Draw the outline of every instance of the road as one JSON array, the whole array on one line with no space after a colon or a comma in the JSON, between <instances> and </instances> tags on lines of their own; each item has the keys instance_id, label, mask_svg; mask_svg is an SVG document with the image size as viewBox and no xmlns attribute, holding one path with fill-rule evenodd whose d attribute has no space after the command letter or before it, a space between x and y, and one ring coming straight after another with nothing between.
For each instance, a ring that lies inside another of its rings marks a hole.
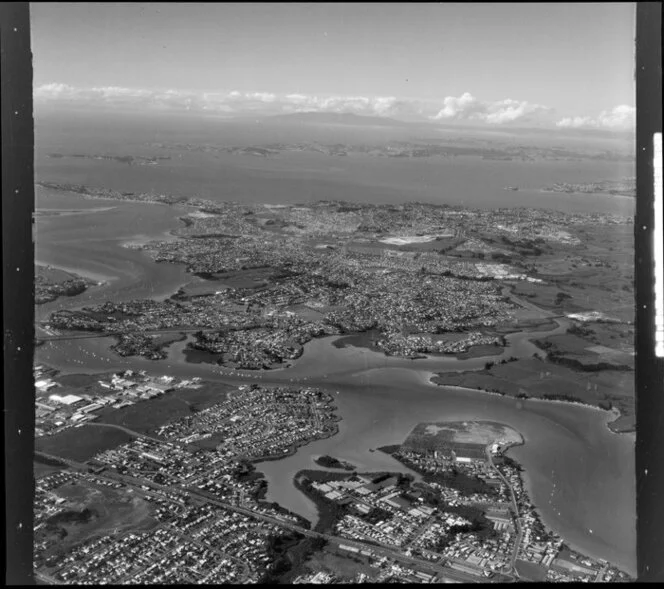
<instances>
[{"instance_id":1,"label":"road","mask_svg":"<svg viewBox=\"0 0 664 589\"><path fill-rule=\"evenodd\" d=\"M409 540L404 544L404 548L408 548L412 546L426 531L431 525L431 520L427 519L415 530Z\"/></svg>"},{"instance_id":2,"label":"road","mask_svg":"<svg viewBox=\"0 0 664 589\"><path fill-rule=\"evenodd\" d=\"M606 573L607 569L609 568L609 564L607 563L602 566L602 568L597 574L594 580L595 583L603 582L603 578Z\"/></svg>"},{"instance_id":3,"label":"road","mask_svg":"<svg viewBox=\"0 0 664 589\"><path fill-rule=\"evenodd\" d=\"M195 497L200 498L211 504L219 506L293 531L308 537L324 539L328 542L338 546L342 545L354 547L360 550L370 550L380 556L385 556L394 560L439 574L464 582L479 582L482 578L444 567L438 564L408 556L385 546L378 546L332 535L313 531L292 523L283 521L245 508L216 499L205 492L189 488L181 488Z\"/></svg>"},{"instance_id":4,"label":"road","mask_svg":"<svg viewBox=\"0 0 664 589\"><path fill-rule=\"evenodd\" d=\"M149 440L163 444L166 440L161 439L137 432L121 425L104 423L102 422L87 422L83 425L87 426L113 428L124 432L134 437ZM168 442L179 446L185 446L185 444L182 444L176 441Z\"/></svg>"},{"instance_id":5,"label":"road","mask_svg":"<svg viewBox=\"0 0 664 589\"><path fill-rule=\"evenodd\" d=\"M174 533L187 541L203 549L211 550L223 558L227 558L237 563L243 570L243 576L239 581L239 583L249 578L250 572L250 568L247 564L239 558L231 554L222 551L196 539L191 536L172 527ZM203 580L202 584L204 584Z\"/></svg>"},{"instance_id":6,"label":"road","mask_svg":"<svg viewBox=\"0 0 664 589\"><path fill-rule=\"evenodd\" d=\"M511 571L516 575L518 575L515 568L515 564L522 539L523 533L522 522L519 516L518 503L517 505L516 496L512 487L506 478L493 462L493 458L490 449L492 444L488 444L485 449L488 464L498 475L509 490L510 493L515 516L515 523L517 530L517 534L512 556L510 562Z\"/></svg>"},{"instance_id":7,"label":"road","mask_svg":"<svg viewBox=\"0 0 664 589\"><path fill-rule=\"evenodd\" d=\"M415 566L419 569L431 572L459 582L474 583L485 581L484 577L469 574L435 563L406 555L384 546L378 546L311 530L298 525L233 504L215 498L206 492L193 488L182 486L165 486L146 479L105 471L101 473L95 473L95 477L113 482L121 482L142 492L146 492L144 487L164 493L182 492L187 494L193 499L245 515L301 534L308 537L323 539L338 547L342 545L354 547L360 550L371 550L375 555L387 557L403 564ZM90 465L37 451L35 454L57 461L75 470L88 472Z\"/></svg>"},{"instance_id":8,"label":"road","mask_svg":"<svg viewBox=\"0 0 664 589\"><path fill-rule=\"evenodd\" d=\"M45 584L61 584L61 583L48 575L45 574L41 572L35 572L35 577L40 581Z\"/></svg>"}]
</instances>

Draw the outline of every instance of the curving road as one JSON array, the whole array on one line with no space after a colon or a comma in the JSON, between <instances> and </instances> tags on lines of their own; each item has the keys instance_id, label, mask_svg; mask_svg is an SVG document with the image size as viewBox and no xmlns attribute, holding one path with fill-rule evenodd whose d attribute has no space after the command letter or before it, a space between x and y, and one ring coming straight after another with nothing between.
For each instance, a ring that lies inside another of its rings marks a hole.
<instances>
[{"instance_id":1,"label":"curving road","mask_svg":"<svg viewBox=\"0 0 664 589\"><path fill-rule=\"evenodd\" d=\"M514 547L510 562L510 569L512 573L518 576L515 568L515 564L518 554L522 539L523 533L522 523L519 514L518 505L516 499L516 495L512 487L507 479L497 467L494 463L490 449L492 444L490 444L485 447L485 451L488 465L495 471L509 490L511 496L512 506L514 511L515 523L517 534L515 541Z\"/></svg>"}]
</instances>

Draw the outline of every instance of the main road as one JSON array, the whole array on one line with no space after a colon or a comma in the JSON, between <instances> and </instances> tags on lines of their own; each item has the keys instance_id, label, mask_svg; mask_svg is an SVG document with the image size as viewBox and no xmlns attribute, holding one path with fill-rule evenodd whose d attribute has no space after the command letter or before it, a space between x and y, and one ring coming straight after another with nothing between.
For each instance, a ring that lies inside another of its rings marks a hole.
<instances>
[{"instance_id":1,"label":"main road","mask_svg":"<svg viewBox=\"0 0 664 589\"><path fill-rule=\"evenodd\" d=\"M113 482L120 482L145 492L145 488L167 494L171 494L175 491L188 494L191 499L217 506L227 510L236 512L301 534L312 538L323 539L339 548L345 546L356 548L360 551L371 550L375 555L387 557L405 564L427 570L436 575L459 582L472 583L481 582L485 578L469 574L438 564L416 558L399 552L387 546L382 545L368 544L354 540L314 531L293 523L218 499L205 492L194 488L183 486L164 486L147 479L104 471L103 473L94 473L95 477ZM81 463L42 452L35 452L36 455L56 461L78 471L88 472L90 466L85 463ZM504 575L504 581L514 580L510 575Z\"/></svg>"},{"instance_id":2,"label":"main road","mask_svg":"<svg viewBox=\"0 0 664 589\"><path fill-rule=\"evenodd\" d=\"M509 491L511 496L512 506L514 511L515 523L517 534L512 555L510 561L510 568L513 573L518 576L515 568L515 564L521 544L523 534L523 530L521 518L519 516L518 504L516 499L516 495L511 485L507 479L497 467L494 463L491 451L490 449L492 444L490 444L485 447L485 451L488 465L497 473Z\"/></svg>"}]
</instances>

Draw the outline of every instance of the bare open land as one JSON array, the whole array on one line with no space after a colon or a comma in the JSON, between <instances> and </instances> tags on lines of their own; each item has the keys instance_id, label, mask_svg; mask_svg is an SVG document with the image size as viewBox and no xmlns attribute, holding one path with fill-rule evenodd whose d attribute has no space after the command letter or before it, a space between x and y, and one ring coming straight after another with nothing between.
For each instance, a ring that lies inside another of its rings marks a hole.
<instances>
[{"instance_id":1,"label":"bare open land","mask_svg":"<svg viewBox=\"0 0 664 589\"><path fill-rule=\"evenodd\" d=\"M427 452L441 451L448 455L451 450L459 453L470 452L482 456L487 446L495 443L503 447L507 447L524 443L521 434L510 427L503 424L484 421L467 421L465 422L451 422L419 423L411 432L403 443L402 448L423 453Z\"/></svg>"},{"instance_id":2,"label":"bare open land","mask_svg":"<svg viewBox=\"0 0 664 589\"><path fill-rule=\"evenodd\" d=\"M540 359L530 358L504 364L496 364L487 369L474 372L470 371L462 373L441 373L431 380L440 385L449 385L492 392L515 397L544 399L584 403L608 410L614 408L620 411L621 417L609 425L613 431L633 431L635 423L634 406L634 377L632 372L626 371L605 370L589 372L580 372L563 365L546 362Z\"/></svg>"},{"instance_id":3,"label":"bare open land","mask_svg":"<svg viewBox=\"0 0 664 589\"><path fill-rule=\"evenodd\" d=\"M98 537L104 537L110 534L118 534L128 531L138 532L153 528L158 522L151 516L152 508L148 503L125 487L116 488L99 484L80 478L74 478L52 491L54 501L59 507L60 511L49 518L35 532L35 545L46 548L40 552L40 558L47 562L51 559L67 554L68 550L75 546Z\"/></svg>"},{"instance_id":4,"label":"bare open land","mask_svg":"<svg viewBox=\"0 0 664 589\"><path fill-rule=\"evenodd\" d=\"M77 461L86 461L97 453L117 446L134 438L133 432L145 435L150 434L160 426L175 419L192 415L224 400L228 391L234 387L216 382L202 382L194 388L186 388L171 390L168 395L160 396L119 408L107 406L99 409L95 421L78 425L46 436L38 437L36 441L36 451ZM110 391L99 384L100 375L73 374L57 376L57 381L61 385L57 390L60 396L70 395L100 398L110 395Z\"/></svg>"}]
</instances>

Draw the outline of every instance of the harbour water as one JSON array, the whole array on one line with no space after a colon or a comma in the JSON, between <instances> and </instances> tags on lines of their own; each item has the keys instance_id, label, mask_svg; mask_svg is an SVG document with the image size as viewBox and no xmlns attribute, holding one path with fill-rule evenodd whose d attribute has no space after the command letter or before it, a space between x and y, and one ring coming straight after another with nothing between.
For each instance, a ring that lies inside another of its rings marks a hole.
<instances>
[{"instance_id":1,"label":"harbour water","mask_svg":"<svg viewBox=\"0 0 664 589\"><path fill-rule=\"evenodd\" d=\"M462 361L451 358L408 360L388 357L363 348L335 348L330 337L308 343L304 355L292 368L243 377L224 375L213 365L187 363L182 352L187 342L174 343L166 361L118 357L109 350L110 338L49 342L37 348L35 361L69 372L101 372L129 368L239 382L286 383L296 381L326 388L335 394L341 421L339 435L301 447L293 457L258 465L269 481L268 498L315 520L315 508L291 484L297 470L314 467L313 458L324 453L349 461L362 470L384 470L397 467L393 459L375 450L379 446L401 442L416 423L423 421L484 419L507 423L525 436L525 445L509 451L525 467L531 498L541 512L543 521L581 551L613 562L635 573L635 516L634 435L614 434L605 426L611 415L583 406L507 398L474 391L430 385L427 379L434 370L478 368L487 358ZM180 266L153 263L144 253L121 246L132 239L164 235L175 226L181 211L170 207L130 203L111 203L112 209L77 215L40 217L36 219L36 258L40 261L104 279L106 284L91 289L83 295L38 307L38 317L44 317L52 310L66 306L73 308L111 300L166 296L191 279ZM82 197L50 195L43 208L77 209L89 206L100 207L100 201L86 201ZM531 351L525 335L513 335L506 355Z\"/></svg>"},{"instance_id":2,"label":"harbour water","mask_svg":"<svg viewBox=\"0 0 664 589\"><path fill-rule=\"evenodd\" d=\"M193 146L239 146L316 141L325 144L384 144L390 141L455 142L453 138L470 134L469 130L438 130L328 126L297 126L241 123L216 119L197 120L173 115L103 117L78 112L39 117L36 124L35 170L38 180L87 185L124 191L161 193L223 201L276 203L304 203L326 199L368 203L400 203L416 201L484 208L507 207L541 207L568 212L602 212L633 215L635 199L598 194L541 193L542 188L559 182L580 183L635 175L635 162L592 159L485 160L476 156L413 158L380 157L357 153L339 157L304 151L282 151L278 155L264 158L221 152L210 153L173 148L174 144L189 144ZM509 133L482 138L520 145L568 145L571 149L599 153L607 149L629 150L633 147L628 141L589 137L582 139L557 131L550 136L518 134L510 138ZM155 165L129 165L111 160L47 157L52 153L106 154L172 158ZM503 190L507 186L519 187L517 191ZM154 143L171 147L163 149Z\"/></svg>"},{"instance_id":3,"label":"harbour water","mask_svg":"<svg viewBox=\"0 0 664 589\"><path fill-rule=\"evenodd\" d=\"M54 302L36 307L38 320L45 318L54 310L80 307L108 300L118 301L149 297L154 298L170 296L184 283L192 279L186 273L184 266L171 264L156 264L144 252L124 247L124 243L149 236L153 239L171 239L169 232L178 226L178 217L184 214L183 210L169 206L106 200L89 200L79 195L42 189L37 187L36 213L47 208L50 212L59 210L76 211L76 214L35 216L34 230L36 263L53 266L81 274L101 284L76 297L61 298Z\"/></svg>"},{"instance_id":4,"label":"harbour water","mask_svg":"<svg viewBox=\"0 0 664 589\"><path fill-rule=\"evenodd\" d=\"M474 391L432 386L426 383L426 373L400 368L370 369L329 383L330 390L339 390L336 401L343 419L338 435L300 449L296 455L277 462L266 462L257 466L268 478L268 498L310 518L316 518L315 507L289 483L298 470L316 467L312 461L316 455L327 454L352 463L363 471L396 469L394 459L376 450L380 446L401 443L418 422L482 419L497 421L512 426L524 436L525 445L511 449L509 453L523 465L530 494L546 525L559 533L569 544L590 555L618 563L629 571L635 571L635 505L633 444L635 436L613 434L606 425L610 417L607 413L586 407L529 400L523 401Z\"/></svg>"},{"instance_id":5,"label":"harbour water","mask_svg":"<svg viewBox=\"0 0 664 589\"><path fill-rule=\"evenodd\" d=\"M614 434L606 426L612 414L580 405L516 399L467 389L435 386L427 382L434 368L438 370L479 368L486 359L457 360L449 357L411 361L393 358L362 348L335 348L332 337L315 340L307 345L300 363L291 369L231 375L210 364L194 364L186 362L183 352L186 342L174 343L166 360L156 362L138 358L119 358L110 351L111 337L46 343L37 350L37 361L72 373L130 369L222 380L226 382L295 383L321 387L333 393L341 420L338 435L301 447L293 457L258 464L269 482L267 500L275 501L315 522L317 515L314 505L293 486L293 477L300 469L315 468L314 457L325 454L350 462L363 471L381 471L395 469L398 465L392 458L376 450L380 446L400 443L419 421L487 419L508 424L524 435L525 445L511 449L510 454L524 465L530 495L545 523L582 552L617 563L632 573L635 569L635 521L634 438L633 434Z\"/></svg>"}]
</instances>

